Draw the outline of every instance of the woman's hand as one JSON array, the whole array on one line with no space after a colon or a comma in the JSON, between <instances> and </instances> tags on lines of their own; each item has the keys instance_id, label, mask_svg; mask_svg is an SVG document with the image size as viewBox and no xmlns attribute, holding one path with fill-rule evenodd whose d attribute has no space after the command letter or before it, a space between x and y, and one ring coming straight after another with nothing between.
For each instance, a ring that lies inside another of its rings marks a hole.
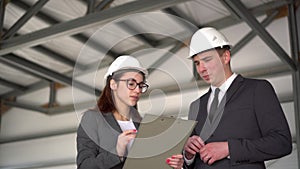
<instances>
[{"instance_id":1,"label":"woman's hand","mask_svg":"<svg viewBox=\"0 0 300 169\"><path fill-rule=\"evenodd\" d=\"M117 153L119 157L123 157L126 151L126 148L129 142L136 137L137 130L135 129L131 129L133 130L127 130L120 134L118 137L116 148Z\"/></svg>"},{"instance_id":2,"label":"woman's hand","mask_svg":"<svg viewBox=\"0 0 300 169\"><path fill-rule=\"evenodd\" d=\"M176 154L178 155L174 155L171 157L166 159L166 163L171 167L175 169L181 169L183 166L184 161L183 156L182 154Z\"/></svg>"}]
</instances>

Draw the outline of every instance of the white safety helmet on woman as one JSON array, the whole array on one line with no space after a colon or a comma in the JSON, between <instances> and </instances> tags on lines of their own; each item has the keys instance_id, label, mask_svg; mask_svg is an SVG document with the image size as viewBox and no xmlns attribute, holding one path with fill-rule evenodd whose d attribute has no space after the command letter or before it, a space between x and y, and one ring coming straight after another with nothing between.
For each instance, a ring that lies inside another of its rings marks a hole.
<instances>
[{"instance_id":1,"label":"white safety helmet on woman","mask_svg":"<svg viewBox=\"0 0 300 169\"><path fill-rule=\"evenodd\" d=\"M192 37L190 43L190 47L189 57L187 58L191 58L196 55L202 52L213 49L219 47L224 48L222 47L227 46L232 47L232 46L228 40L222 33L218 31L214 28L210 27L204 27L195 32Z\"/></svg>"},{"instance_id":2,"label":"white safety helmet on woman","mask_svg":"<svg viewBox=\"0 0 300 169\"><path fill-rule=\"evenodd\" d=\"M148 74L147 68L146 70L137 59L131 56L127 55L122 55L124 56L120 56L116 59L113 62L108 69L108 70L104 76L104 79L107 79L107 77L120 70L137 70L145 74L145 78Z\"/></svg>"}]
</instances>

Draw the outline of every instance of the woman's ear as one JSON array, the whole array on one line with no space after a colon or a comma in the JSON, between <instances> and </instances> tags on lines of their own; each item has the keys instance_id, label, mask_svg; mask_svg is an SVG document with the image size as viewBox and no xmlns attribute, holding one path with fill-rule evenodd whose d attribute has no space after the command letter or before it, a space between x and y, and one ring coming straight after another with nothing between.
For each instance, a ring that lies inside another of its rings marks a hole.
<instances>
[{"instance_id":1,"label":"woman's ear","mask_svg":"<svg viewBox=\"0 0 300 169\"><path fill-rule=\"evenodd\" d=\"M117 88L117 82L115 80L111 79L110 82L110 87L112 90L116 90Z\"/></svg>"}]
</instances>

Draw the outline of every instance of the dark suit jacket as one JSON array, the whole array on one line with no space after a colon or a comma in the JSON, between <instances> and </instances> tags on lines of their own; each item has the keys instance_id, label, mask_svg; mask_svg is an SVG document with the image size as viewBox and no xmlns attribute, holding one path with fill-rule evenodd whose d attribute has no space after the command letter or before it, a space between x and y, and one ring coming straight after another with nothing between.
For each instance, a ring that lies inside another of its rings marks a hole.
<instances>
[{"instance_id":1,"label":"dark suit jacket","mask_svg":"<svg viewBox=\"0 0 300 169\"><path fill-rule=\"evenodd\" d=\"M122 131L119 125L114 117L112 113L101 113L95 110L89 110L84 113L77 131L77 165L78 169L122 169L124 164L116 154L116 145L118 136ZM137 129L140 121L138 113L136 115L132 117Z\"/></svg>"},{"instance_id":2,"label":"dark suit jacket","mask_svg":"<svg viewBox=\"0 0 300 169\"><path fill-rule=\"evenodd\" d=\"M230 157L217 161L211 166L204 164L197 153L193 164L185 168L208 169L265 169L264 161L281 157L290 153L292 149L292 142L289 127L280 104L273 88L269 82L262 80L249 79L238 75L227 91L224 97L224 111L216 128L211 134L205 142L207 143L212 142L228 141ZM200 135L202 129L205 123L207 116L207 105L210 94L211 90L198 99L193 102L190 106L189 118L194 120L193 117L198 121L198 123L194 130L192 135Z\"/></svg>"}]
</instances>

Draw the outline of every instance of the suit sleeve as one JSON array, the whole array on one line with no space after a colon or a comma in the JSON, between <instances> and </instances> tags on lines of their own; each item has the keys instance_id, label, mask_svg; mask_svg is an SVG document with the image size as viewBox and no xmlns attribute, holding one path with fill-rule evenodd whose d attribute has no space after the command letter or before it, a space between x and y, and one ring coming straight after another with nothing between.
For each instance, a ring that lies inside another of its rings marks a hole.
<instances>
[{"instance_id":1,"label":"suit sleeve","mask_svg":"<svg viewBox=\"0 0 300 169\"><path fill-rule=\"evenodd\" d=\"M197 99L196 101L195 101L190 104L188 118L190 120L197 120L197 118L199 107L199 103ZM195 165L195 160L190 164L188 165L184 159L184 161L183 168L186 169L193 169ZM196 135L196 133L195 128L194 128L190 136L190 137L194 135ZM198 155L200 154L196 154L196 157L194 158L199 158Z\"/></svg>"},{"instance_id":2,"label":"suit sleeve","mask_svg":"<svg viewBox=\"0 0 300 169\"><path fill-rule=\"evenodd\" d=\"M288 124L282 109L279 101L273 88L269 82L265 81L258 81L254 91L253 103L254 111L259 129L261 133L261 137L256 139L249 139L245 138L235 139L228 139L231 162L234 164L247 163L260 162L281 157L291 153L292 147L292 142L291 135Z\"/></svg>"},{"instance_id":3,"label":"suit sleeve","mask_svg":"<svg viewBox=\"0 0 300 169\"><path fill-rule=\"evenodd\" d=\"M108 169L120 164L121 162L120 158L117 156L115 150L108 151L101 148L97 142L97 138L95 137L97 132L97 121L86 116L85 116L81 122L81 123L78 128L77 133L77 161L76 159L78 169ZM84 121L88 119L87 118L89 119L89 124L88 127ZM87 133L88 130L88 135Z\"/></svg>"}]
</instances>

